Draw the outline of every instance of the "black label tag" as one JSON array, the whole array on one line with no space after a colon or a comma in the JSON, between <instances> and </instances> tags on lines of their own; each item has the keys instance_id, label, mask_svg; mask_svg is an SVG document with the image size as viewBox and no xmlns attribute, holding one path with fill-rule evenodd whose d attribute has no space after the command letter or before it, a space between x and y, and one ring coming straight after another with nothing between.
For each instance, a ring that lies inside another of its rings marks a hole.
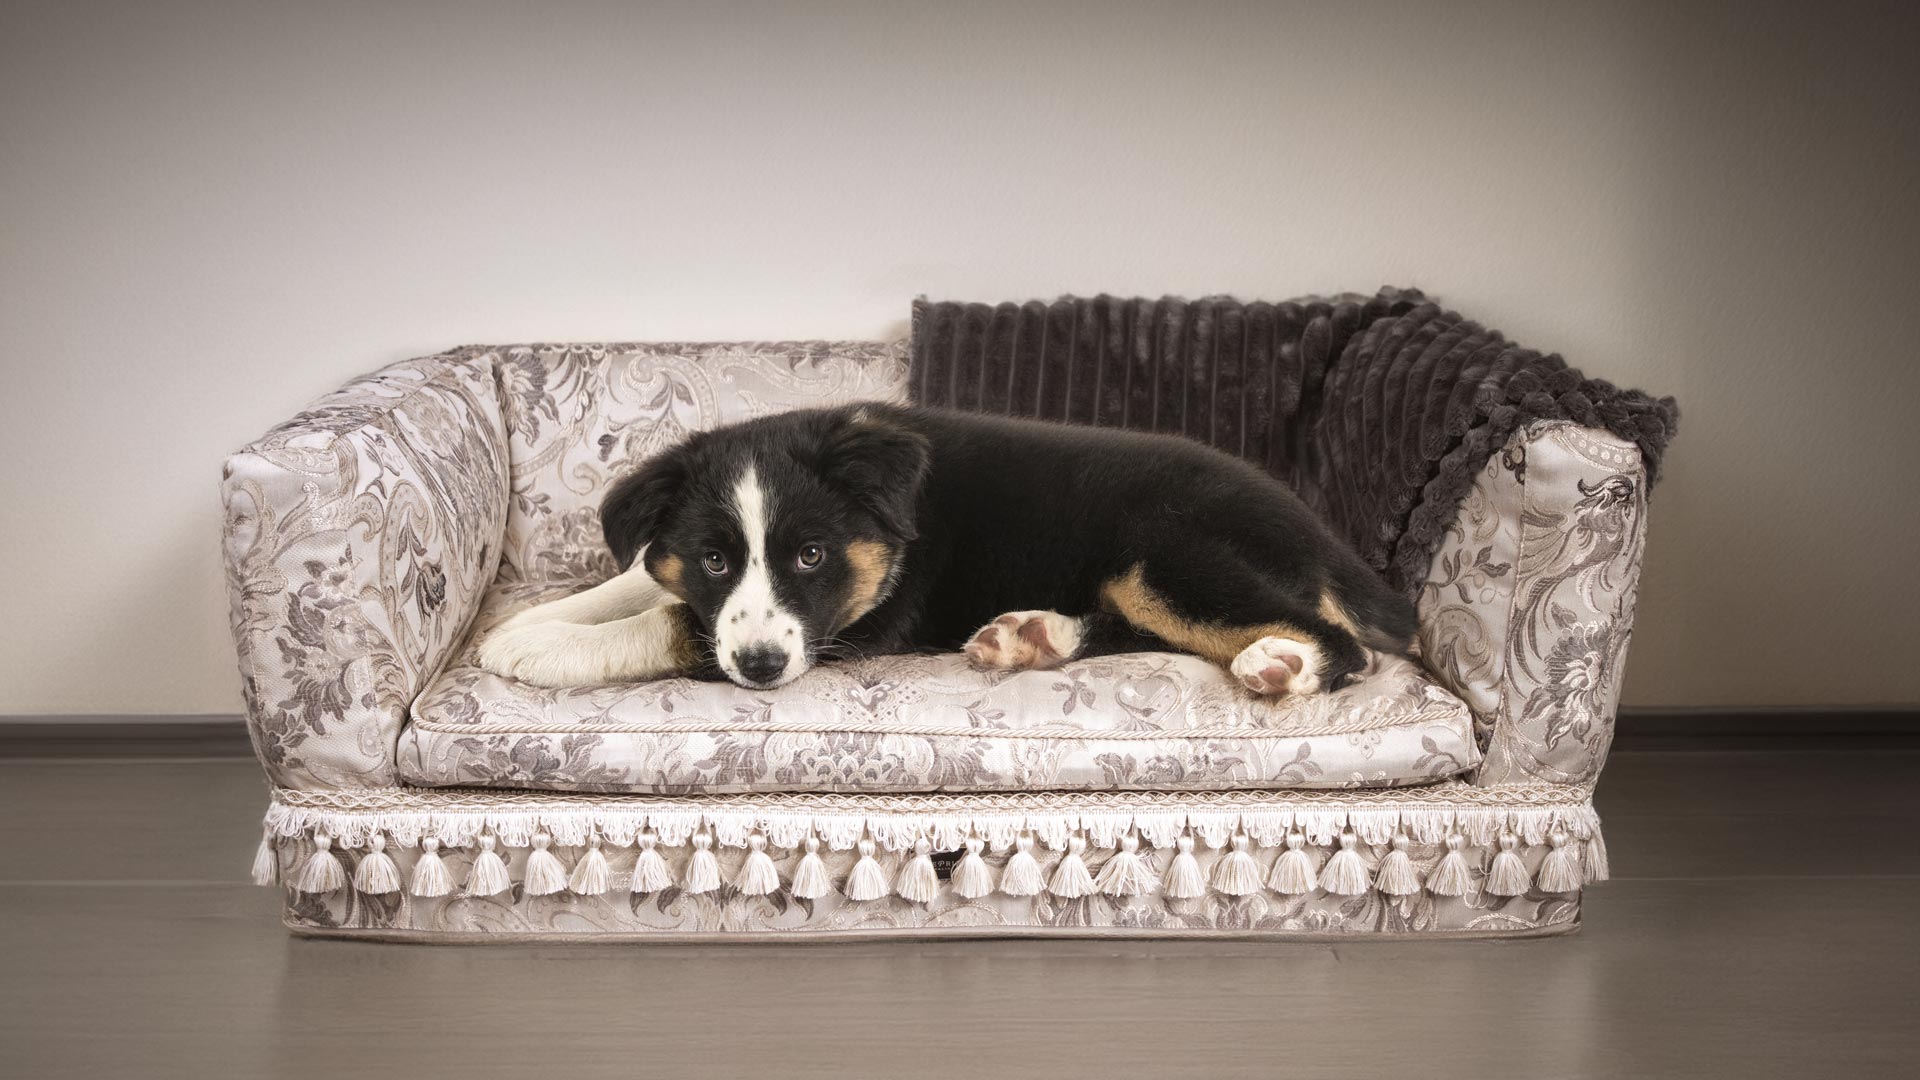
<instances>
[{"instance_id":1,"label":"black label tag","mask_svg":"<svg viewBox=\"0 0 1920 1080\"><path fill-rule=\"evenodd\" d=\"M940 880L949 880L953 869L965 854L962 850L932 852L931 861Z\"/></svg>"}]
</instances>

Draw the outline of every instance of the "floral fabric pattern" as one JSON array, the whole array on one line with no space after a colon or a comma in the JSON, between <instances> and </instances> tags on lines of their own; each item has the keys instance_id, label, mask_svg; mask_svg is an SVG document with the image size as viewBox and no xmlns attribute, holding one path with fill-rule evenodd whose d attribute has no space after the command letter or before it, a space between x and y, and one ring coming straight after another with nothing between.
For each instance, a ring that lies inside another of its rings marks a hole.
<instances>
[{"instance_id":1,"label":"floral fabric pattern","mask_svg":"<svg viewBox=\"0 0 1920 1080\"><path fill-rule=\"evenodd\" d=\"M506 442L489 363L466 350L394 365L348 384L230 457L223 472L224 550L231 622L240 661L247 714L256 751L274 783L299 788L386 786L396 782L393 748L410 705L460 640L496 570L505 518Z\"/></svg>"},{"instance_id":2,"label":"floral fabric pattern","mask_svg":"<svg viewBox=\"0 0 1920 1080\"><path fill-rule=\"evenodd\" d=\"M597 504L613 481L693 432L788 410L862 400L905 401L904 349L898 343L818 342L525 346L501 348L489 354L498 371L511 463L511 501L501 576L508 581L575 581L608 577L614 568L600 536Z\"/></svg>"},{"instance_id":3,"label":"floral fabric pattern","mask_svg":"<svg viewBox=\"0 0 1920 1080\"><path fill-rule=\"evenodd\" d=\"M1372 787L1432 782L1470 769L1480 761L1469 709L1410 660L1378 655L1363 676L1333 694L1269 700L1247 692L1211 662L1182 654L1140 653L1092 658L1049 671L979 673L956 654L886 656L821 664L777 693L686 679L587 688L541 689L487 673L475 664L470 646L419 700L400 747L402 777L408 783L675 794L813 790L891 792L1063 789L1182 790ZM487 599L475 637L524 606L586 584L506 585Z\"/></svg>"},{"instance_id":4,"label":"floral fabric pattern","mask_svg":"<svg viewBox=\"0 0 1920 1080\"><path fill-rule=\"evenodd\" d=\"M1631 628L1646 530L1646 474L1636 447L1611 435L1565 422L1540 422L1523 429L1488 465L1433 560L1419 599L1422 656L1437 678L1471 706L1487 756L1477 782L1494 785L1528 780L1572 784L1591 783L1608 753Z\"/></svg>"}]
</instances>

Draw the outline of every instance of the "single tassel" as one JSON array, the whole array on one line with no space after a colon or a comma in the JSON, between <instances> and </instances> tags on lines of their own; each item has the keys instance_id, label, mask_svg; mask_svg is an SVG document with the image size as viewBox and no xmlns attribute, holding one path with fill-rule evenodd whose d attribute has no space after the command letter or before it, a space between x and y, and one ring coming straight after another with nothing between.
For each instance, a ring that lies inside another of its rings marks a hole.
<instances>
[{"instance_id":1,"label":"single tassel","mask_svg":"<svg viewBox=\"0 0 1920 1080\"><path fill-rule=\"evenodd\" d=\"M611 887L611 868L602 850L600 835L596 832L589 835L586 851L576 863L566 885L571 892L584 896L605 894Z\"/></svg>"},{"instance_id":2,"label":"single tassel","mask_svg":"<svg viewBox=\"0 0 1920 1080\"><path fill-rule=\"evenodd\" d=\"M894 891L906 900L922 903L930 902L937 897L940 887L939 879L931 858L931 845L923 840L917 843L914 857L905 863L897 876Z\"/></svg>"},{"instance_id":3,"label":"single tassel","mask_svg":"<svg viewBox=\"0 0 1920 1080\"><path fill-rule=\"evenodd\" d=\"M423 837L420 843L421 852L414 864L410 891L417 897L440 897L452 893L455 887L448 869L439 852L441 843L436 837Z\"/></svg>"},{"instance_id":4,"label":"single tassel","mask_svg":"<svg viewBox=\"0 0 1920 1080\"><path fill-rule=\"evenodd\" d=\"M1597 825L1591 831L1589 836L1584 842L1584 858L1582 859L1585 881L1590 882L1609 880L1610 874L1605 845Z\"/></svg>"},{"instance_id":5,"label":"single tassel","mask_svg":"<svg viewBox=\"0 0 1920 1080\"><path fill-rule=\"evenodd\" d=\"M859 858L849 876L845 892L849 899L857 901L867 901L879 899L888 895L889 891L886 875L875 858L876 846L871 839L863 839L858 842Z\"/></svg>"},{"instance_id":6,"label":"single tassel","mask_svg":"<svg viewBox=\"0 0 1920 1080\"><path fill-rule=\"evenodd\" d=\"M777 868L772 858L766 851L767 842L765 836L756 832L748 837L749 853L734 884L742 895L758 896L778 892L780 888Z\"/></svg>"},{"instance_id":7,"label":"single tassel","mask_svg":"<svg viewBox=\"0 0 1920 1080\"><path fill-rule=\"evenodd\" d=\"M1377 890L1386 895L1403 896L1416 894L1421 891L1421 884L1408 852L1410 840L1405 834L1395 834L1392 839L1390 851L1382 860L1375 875L1374 883Z\"/></svg>"},{"instance_id":8,"label":"single tassel","mask_svg":"<svg viewBox=\"0 0 1920 1080\"><path fill-rule=\"evenodd\" d=\"M298 891L306 893L328 893L344 887L348 881L346 873L338 858L331 851L331 837L324 833L316 833L314 837L315 850L302 865L293 883L293 887Z\"/></svg>"},{"instance_id":9,"label":"single tassel","mask_svg":"<svg viewBox=\"0 0 1920 1080\"><path fill-rule=\"evenodd\" d=\"M262 840L256 852L252 868L252 879L255 884L261 886L272 886L278 884L279 875L277 854L271 831L263 828Z\"/></svg>"},{"instance_id":10,"label":"single tassel","mask_svg":"<svg viewBox=\"0 0 1920 1080\"><path fill-rule=\"evenodd\" d=\"M1544 892L1565 893L1579 891L1584 883L1578 857L1578 848L1567 844L1570 838L1566 832L1556 829L1549 836L1551 849L1543 861L1538 877L1537 885Z\"/></svg>"},{"instance_id":11,"label":"single tassel","mask_svg":"<svg viewBox=\"0 0 1920 1080\"><path fill-rule=\"evenodd\" d=\"M1493 859L1487 878L1487 891L1493 895L1508 896L1518 896L1527 893L1531 885L1530 877L1523 862L1514 849L1518 840L1511 832L1499 836L1499 851Z\"/></svg>"},{"instance_id":12,"label":"single tassel","mask_svg":"<svg viewBox=\"0 0 1920 1080\"><path fill-rule=\"evenodd\" d=\"M1087 845L1084 837L1076 835L1069 838L1066 854L1062 857L1048 883L1047 889L1054 895L1066 899L1073 899L1095 892L1095 883L1082 857Z\"/></svg>"},{"instance_id":13,"label":"single tassel","mask_svg":"<svg viewBox=\"0 0 1920 1080\"><path fill-rule=\"evenodd\" d=\"M826 896L834 890L824 862L819 853L820 841L810 835L805 842L805 852L793 875L792 895L799 899L818 899Z\"/></svg>"},{"instance_id":14,"label":"single tassel","mask_svg":"<svg viewBox=\"0 0 1920 1080\"><path fill-rule=\"evenodd\" d=\"M1314 859L1305 849L1305 837L1302 832L1295 831L1288 834L1285 841L1286 849L1274 864L1269 883L1274 890L1283 895L1302 895L1314 891L1318 885Z\"/></svg>"},{"instance_id":15,"label":"single tassel","mask_svg":"<svg viewBox=\"0 0 1920 1080\"><path fill-rule=\"evenodd\" d=\"M564 891L567 886L567 876L565 868L556 855L550 851L551 837L545 833L539 833L534 836L525 866L524 883L526 894L535 896L550 895Z\"/></svg>"},{"instance_id":16,"label":"single tassel","mask_svg":"<svg viewBox=\"0 0 1920 1080\"><path fill-rule=\"evenodd\" d=\"M1118 897L1129 897L1145 895L1151 892L1157 883L1155 876L1138 853L1139 839L1137 834L1129 833L1121 838L1119 850L1107 860L1096 880L1096 887L1105 894Z\"/></svg>"},{"instance_id":17,"label":"single tassel","mask_svg":"<svg viewBox=\"0 0 1920 1080\"><path fill-rule=\"evenodd\" d=\"M658 837L654 832L645 832L638 837L639 851L632 876L630 891L636 894L647 894L664 890L673 884L672 874L664 858L657 849Z\"/></svg>"},{"instance_id":18,"label":"single tassel","mask_svg":"<svg viewBox=\"0 0 1920 1080\"><path fill-rule=\"evenodd\" d=\"M1244 834L1237 834L1233 837L1231 851L1216 862L1213 875L1213 888L1222 893L1231 896L1242 896L1258 893L1263 885L1257 862L1249 851L1250 839Z\"/></svg>"},{"instance_id":19,"label":"single tassel","mask_svg":"<svg viewBox=\"0 0 1920 1080\"><path fill-rule=\"evenodd\" d=\"M999 887L1002 894L1014 897L1034 896L1042 890L1042 878L1040 868L1032 853L1034 841L1030 835L1022 835L1016 839L1014 853L1009 859L1003 870Z\"/></svg>"},{"instance_id":20,"label":"single tassel","mask_svg":"<svg viewBox=\"0 0 1920 1080\"><path fill-rule=\"evenodd\" d=\"M1192 835L1182 835L1176 841L1177 853L1169 868L1165 882L1165 896L1175 899L1190 899L1204 896L1206 892L1205 880L1194 852L1194 841Z\"/></svg>"},{"instance_id":21,"label":"single tassel","mask_svg":"<svg viewBox=\"0 0 1920 1080\"><path fill-rule=\"evenodd\" d=\"M508 891L511 886L507 866L495 850L496 838L489 833L479 838L480 851L473 860L467 882L467 890L470 895L481 896L491 896Z\"/></svg>"},{"instance_id":22,"label":"single tassel","mask_svg":"<svg viewBox=\"0 0 1920 1080\"><path fill-rule=\"evenodd\" d=\"M383 895L401 892L402 882L399 870L393 859L385 850L386 842L384 834L375 831L369 839L369 851L360 860L354 871L353 880L355 889L363 894Z\"/></svg>"},{"instance_id":23,"label":"single tassel","mask_svg":"<svg viewBox=\"0 0 1920 1080\"><path fill-rule=\"evenodd\" d=\"M1446 837L1445 845L1447 852L1427 880L1427 890L1435 896L1464 896L1472 889L1472 876L1471 869L1463 853L1464 838L1457 834L1451 834Z\"/></svg>"},{"instance_id":24,"label":"single tassel","mask_svg":"<svg viewBox=\"0 0 1920 1080\"><path fill-rule=\"evenodd\" d=\"M717 859L712 850L713 837L707 833L699 833L692 836L693 853L688 865L683 882L683 890L689 894L702 894L716 890L722 885Z\"/></svg>"},{"instance_id":25,"label":"single tassel","mask_svg":"<svg viewBox=\"0 0 1920 1080\"><path fill-rule=\"evenodd\" d=\"M981 855L985 842L977 837L969 836L965 842L966 853L952 872L950 882L954 894L966 899L977 899L991 894L995 888L991 870Z\"/></svg>"},{"instance_id":26,"label":"single tassel","mask_svg":"<svg viewBox=\"0 0 1920 1080\"><path fill-rule=\"evenodd\" d=\"M1339 837L1340 848L1321 871L1319 884L1328 894L1353 896L1364 894L1371 887L1371 878L1364 861L1356 850L1357 838L1351 830L1346 830Z\"/></svg>"}]
</instances>

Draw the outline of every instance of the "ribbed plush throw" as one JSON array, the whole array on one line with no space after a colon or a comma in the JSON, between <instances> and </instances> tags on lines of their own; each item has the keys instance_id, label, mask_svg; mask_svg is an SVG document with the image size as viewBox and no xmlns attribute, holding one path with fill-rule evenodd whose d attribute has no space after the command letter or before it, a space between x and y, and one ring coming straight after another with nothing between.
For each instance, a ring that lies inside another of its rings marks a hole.
<instances>
[{"instance_id":1,"label":"ribbed plush throw","mask_svg":"<svg viewBox=\"0 0 1920 1080\"><path fill-rule=\"evenodd\" d=\"M1558 356L1516 346L1500 334L1430 302L1417 290L1387 288L1372 296L1351 294L1278 303L1100 297L998 304L916 301L913 308L910 391L924 405L1185 435L1260 465L1295 488L1394 586L1413 595L1424 578L1431 554L1481 468L1517 427L1535 419L1565 419L1606 429L1639 445L1652 478L1678 422L1677 404L1582 375Z\"/></svg>"}]
</instances>

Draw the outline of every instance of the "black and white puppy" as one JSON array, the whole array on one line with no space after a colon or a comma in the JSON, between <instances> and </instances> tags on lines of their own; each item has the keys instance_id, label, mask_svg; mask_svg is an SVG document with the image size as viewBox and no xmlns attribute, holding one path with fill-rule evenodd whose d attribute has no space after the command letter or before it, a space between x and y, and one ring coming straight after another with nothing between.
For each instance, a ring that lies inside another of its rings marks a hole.
<instances>
[{"instance_id":1,"label":"black and white puppy","mask_svg":"<svg viewBox=\"0 0 1920 1080\"><path fill-rule=\"evenodd\" d=\"M1336 687L1366 663L1366 649L1406 653L1416 628L1415 613L1282 484L1247 463L1181 438L877 404L784 413L697 434L616 483L601 505L605 539L625 572L599 587L522 612L482 641L479 661L492 672L555 687L692 674L765 690L791 681L818 661L842 656L961 649L977 667L1004 670L1052 667L1071 659L1117 652L1176 649L1213 660L1256 694L1306 694Z\"/></svg>"}]
</instances>

